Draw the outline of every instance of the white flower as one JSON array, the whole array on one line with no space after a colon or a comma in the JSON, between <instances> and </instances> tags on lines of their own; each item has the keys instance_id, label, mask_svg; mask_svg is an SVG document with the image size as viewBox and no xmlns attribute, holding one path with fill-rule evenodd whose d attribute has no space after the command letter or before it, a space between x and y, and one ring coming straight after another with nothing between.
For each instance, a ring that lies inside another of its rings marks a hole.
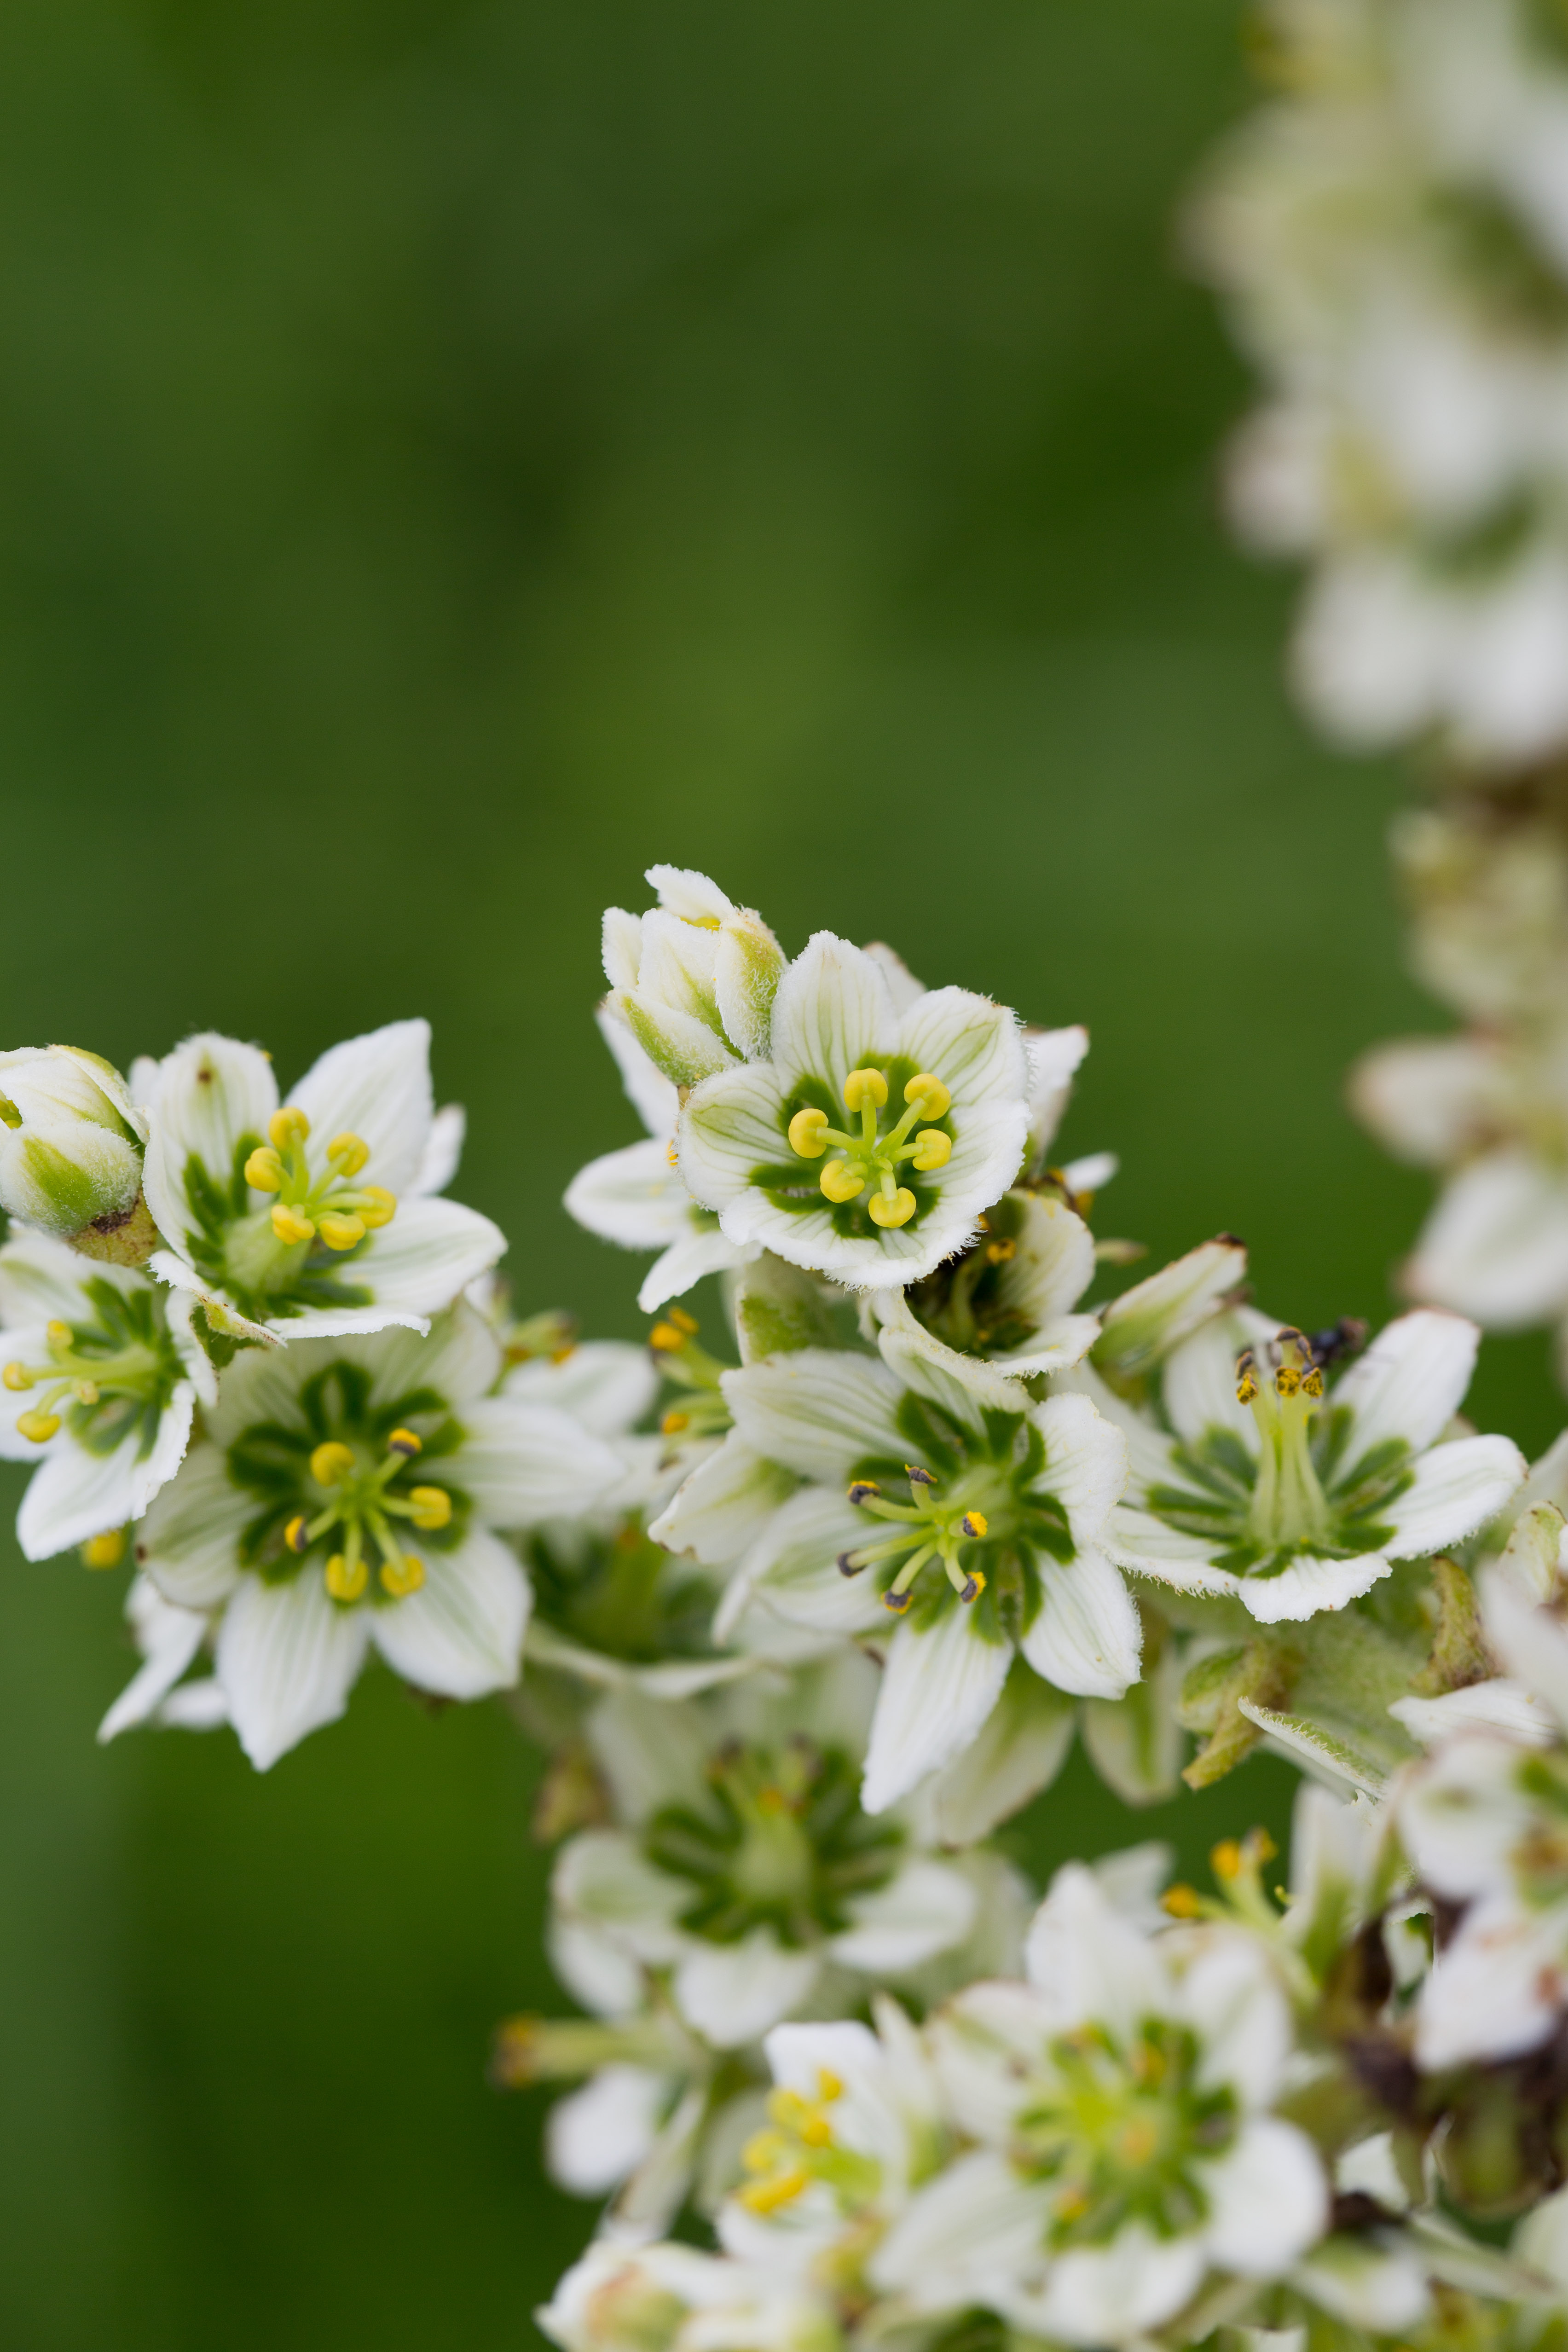
<instances>
[{"instance_id":1,"label":"white flower","mask_svg":"<svg viewBox=\"0 0 1568 2352\"><path fill-rule=\"evenodd\" d=\"M1028 1984L977 1984L939 2011L928 2032L951 2116L976 2145L916 2193L870 2260L872 2281L929 2314L979 2305L1030 2334L1084 2347L1124 2343L1175 2318L1212 2271L1257 2281L1281 2276L1323 2231L1329 2203L1321 2164L1310 2140L1269 2112L1282 2090L1291 2042L1290 2014L1266 1957L1244 1936L1226 1931L1147 1937L1121 1916L1092 1872L1072 1864L1059 1874L1030 1938Z\"/></svg>"},{"instance_id":2,"label":"white flower","mask_svg":"<svg viewBox=\"0 0 1568 2352\"><path fill-rule=\"evenodd\" d=\"M768 928L753 910L737 908L706 876L688 870L655 865L645 877L659 893L659 908L639 918L612 907L603 919L603 962L612 991L605 1009L627 1029L659 1071L672 1083L685 1088L740 1058L766 1057L774 992L784 966L783 954Z\"/></svg>"},{"instance_id":3,"label":"white flower","mask_svg":"<svg viewBox=\"0 0 1568 2352\"><path fill-rule=\"evenodd\" d=\"M722 1384L736 1426L716 1456L698 1469L652 1532L673 1549L719 1542L722 1528L753 1535L715 1625L723 1641L757 1608L826 1640L885 1640L894 1619L867 1759L862 1803L878 1813L972 1745L1000 1697L1015 1653L1059 1691L1117 1699L1137 1677L1141 1635L1135 1610L1100 1539L1127 1473L1124 1440L1083 1396L1054 1396L1037 1405L1017 1382L1007 1403L978 1396L894 1328L883 1328L881 1357L809 1348L726 1374ZM759 1509L778 1495L780 1474L801 1483L758 1524Z\"/></svg>"},{"instance_id":4,"label":"white flower","mask_svg":"<svg viewBox=\"0 0 1568 2352\"><path fill-rule=\"evenodd\" d=\"M189 1303L131 1267L93 1261L42 1234L25 1234L0 1248L0 1346L5 1388L16 1393L16 1418L0 1412L0 1457L38 1463L18 1513L17 1538L26 1558L41 1560L73 1545L92 1543L104 1562L119 1557L120 1531L138 1518L177 1470L186 1451L197 1397L209 1403L216 1393L214 1375L190 1328Z\"/></svg>"},{"instance_id":5,"label":"white flower","mask_svg":"<svg viewBox=\"0 0 1568 2352\"><path fill-rule=\"evenodd\" d=\"M214 1728L229 1720L222 1686L210 1675L189 1681L182 1680L200 1654L212 1632L207 1613L178 1607L165 1600L149 1578L140 1574L133 1579L127 1598L125 1613L142 1659L141 1667L104 1716L97 1736L105 1744L128 1729L150 1721L164 1727L194 1729Z\"/></svg>"},{"instance_id":6,"label":"white flower","mask_svg":"<svg viewBox=\"0 0 1568 2352\"><path fill-rule=\"evenodd\" d=\"M961 1873L921 1853L901 1822L867 1820L852 1798L875 1679L872 1667L850 1654L768 1694L756 1682L711 1693L676 1711L632 1691L608 1698L590 1719L589 1736L625 1828L586 1832L561 1849L551 1889L558 1921L555 1962L579 1998L593 1995L603 1953L667 1975L679 2016L716 2049L737 2049L811 1999L830 1965L878 1979L901 1976L967 1936L977 1913L974 1888Z\"/></svg>"},{"instance_id":7,"label":"white flower","mask_svg":"<svg viewBox=\"0 0 1568 2352\"><path fill-rule=\"evenodd\" d=\"M566 1192L564 1205L580 1225L628 1249L656 1249L662 1254L641 1285L637 1304L649 1314L689 1290L703 1276L749 1262L758 1255L760 1244L737 1245L721 1234L716 1216L694 1200L676 1166L675 1138L680 1108L677 1087L656 1068L629 1029L601 1012L600 1028L620 1068L625 1089L648 1129L648 1139L603 1155L580 1170Z\"/></svg>"},{"instance_id":8,"label":"white flower","mask_svg":"<svg viewBox=\"0 0 1568 2352\"><path fill-rule=\"evenodd\" d=\"M87 1255L131 1263L145 1258L151 1240L144 1217L137 1217L146 1128L120 1073L96 1055L58 1045L0 1053L0 1204L9 1215L47 1234L72 1240L81 1234Z\"/></svg>"},{"instance_id":9,"label":"white flower","mask_svg":"<svg viewBox=\"0 0 1568 2352\"><path fill-rule=\"evenodd\" d=\"M622 1474L618 1454L564 1412L492 1393L502 1368L499 1346L478 1315L461 1303L423 1339L399 1329L242 1354L229 1370L198 1441L137 1532L136 1559L170 1602L216 1616L216 1674L230 1717L252 1762L264 1769L312 1729L338 1717L372 1643L397 1673L423 1689L466 1699L517 1681L529 1606L528 1583L514 1554L492 1530L518 1528L591 1507Z\"/></svg>"},{"instance_id":10,"label":"white flower","mask_svg":"<svg viewBox=\"0 0 1568 2352\"><path fill-rule=\"evenodd\" d=\"M697 1202L717 1213L722 1233L737 1245L763 1244L791 1263L818 1270L856 1289L880 1289L920 1280L973 1237L980 1213L997 1202L1019 1173L1030 1135L1029 1072L1015 1015L986 999L953 987L925 993L901 1013L882 961L828 933L819 933L784 971L773 1001L768 1059L718 1071L695 1087L681 1113L680 1171Z\"/></svg>"},{"instance_id":11,"label":"white flower","mask_svg":"<svg viewBox=\"0 0 1568 2352\"><path fill-rule=\"evenodd\" d=\"M417 1331L500 1255L505 1240L487 1218L432 1194L450 1176L456 1144L449 1114L437 1125L430 1092L428 1024L402 1021L329 1049L281 1105L269 1058L256 1047L209 1034L189 1039L143 1079L151 1130L144 1177L148 1205L167 1245L152 1258L152 1271L199 1299L209 1328L220 1335L269 1342L376 1330L395 1323Z\"/></svg>"},{"instance_id":12,"label":"white flower","mask_svg":"<svg viewBox=\"0 0 1568 2352\"><path fill-rule=\"evenodd\" d=\"M802 2284L679 2243L656 2243L634 2248L614 2242L595 2242L559 2282L549 2303L533 2315L542 2331L566 2352L834 2352L841 2339L831 2307Z\"/></svg>"},{"instance_id":13,"label":"white flower","mask_svg":"<svg viewBox=\"0 0 1568 2352\"><path fill-rule=\"evenodd\" d=\"M1133 1466L1127 1498L1111 1516L1104 1547L1122 1564L1184 1592L1237 1598L1262 1623L1301 1621L1366 1593L1398 1560L1429 1556L1468 1537L1500 1510L1526 1475L1520 1451L1503 1436L1447 1435L1469 1381L1479 1334L1456 1316L1418 1310L1390 1324L1363 1357L1329 1385L1323 1369L1336 1349L1243 1308L1209 1323L1171 1354L1164 1368L1158 1416L1132 1409L1082 1368L1071 1374L1125 1431Z\"/></svg>"}]
</instances>

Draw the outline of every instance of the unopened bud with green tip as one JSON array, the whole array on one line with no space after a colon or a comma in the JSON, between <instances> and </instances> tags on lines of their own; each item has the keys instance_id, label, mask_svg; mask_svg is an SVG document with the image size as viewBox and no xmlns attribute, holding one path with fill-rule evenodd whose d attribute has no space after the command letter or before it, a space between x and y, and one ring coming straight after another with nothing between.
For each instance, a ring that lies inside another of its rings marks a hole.
<instances>
[{"instance_id":1,"label":"unopened bud with green tip","mask_svg":"<svg viewBox=\"0 0 1568 2352\"><path fill-rule=\"evenodd\" d=\"M120 1073L103 1058L77 1048L53 1045L0 1054L0 1206L24 1224L68 1242L88 1255L121 1264L141 1264L157 1245L158 1235L141 1196L142 1157L148 1130Z\"/></svg>"},{"instance_id":2,"label":"unopened bud with green tip","mask_svg":"<svg viewBox=\"0 0 1568 2352\"><path fill-rule=\"evenodd\" d=\"M1246 1247L1232 1235L1223 1234L1175 1260L1113 1301L1103 1312L1101 1334L1090 1354L1094 1368L1118 1393L1136 1397L1149 1377L1176 1347L1235 1303L1246 1280Z\"/></svg>"},{"instance_id":3,"label":"unopened bud with green tip","mask_svg":"<svg viewBox=\"0 0 1568 2352\"><path fill-rule=\"evenodd\" d=\"M619 908L607 910L603 928L603 965L612 988L607 1009L626 1024L656 1067L677 1087L687 1089L739 1060L765 1058L768 1051L773 998L787 960L768 927L756 911L737 907L705 875L662 866L650 868L646 877L659 893L659 906L640 917Z\"/></svg>"}]
</instances>

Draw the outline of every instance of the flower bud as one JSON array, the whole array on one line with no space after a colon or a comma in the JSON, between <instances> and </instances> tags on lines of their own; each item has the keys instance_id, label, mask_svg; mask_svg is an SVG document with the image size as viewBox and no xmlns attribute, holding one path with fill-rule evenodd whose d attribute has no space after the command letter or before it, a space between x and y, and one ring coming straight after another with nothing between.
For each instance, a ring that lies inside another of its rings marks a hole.
<instances>
[{"instance_id":1,"label":"flower bud","mask_svg":"<svg viewBox=\"0 0 1568 2352\"><path fill-rule=\"evenodd\" d=\"M56 1045L0 1054L0 1203L9 1214L34 1228L74 1243L89 1255L140 1262L155 1244L155 1233L140 1197L145 1125L119 1071L96 1055Z\"/></svg>"},{"instance_id":2,"label":"flower bud","mask_svg":"<svg viewBox=\"0 0 1568 2352\"><path fill-rule=\"evenodd\" d=\"M1186 1254L1116 1298L1103 1313L1101 1336L1092 1348L1091 1361L1113 1389L1129 1394L1182 1342L1232 1304L1246 1274L1246 1248L1229 1235L1222 1235Z\"/></svg>"}]
</instances>

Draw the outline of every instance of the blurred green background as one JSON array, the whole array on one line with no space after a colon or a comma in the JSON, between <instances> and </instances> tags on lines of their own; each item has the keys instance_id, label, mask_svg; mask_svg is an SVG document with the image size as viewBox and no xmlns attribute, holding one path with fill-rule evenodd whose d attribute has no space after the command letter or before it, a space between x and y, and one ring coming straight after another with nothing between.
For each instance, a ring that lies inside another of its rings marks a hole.
<instances>
[{"instance_id":1,"label":"blurred green background","mask_svg":"<svg viewBox=\"0 0 1568 2352\"><path fill-rule=\"evenodd\" d=\"M574 1166L636 1132L591 1025L601 906L640 903L650 859L704 866L798 946L814 927L892 938L931 982L964 981L1096 1038L1064 1144L1124 1152L1108 1224L1169 1254L1223 1226L1249 1238L1262 1301L1302 1322L1387 1309L1386 1272L1415 1230L1424 1183L1382 1164L1341 1109L1343 1067L1373 1037L1437 1019L1403 979L1380 843L1396 782L1313 748L1277 683L1288 588L1228 551L1212 497L1214 446L1245 392L1205 298L1178 276L1174 206L1204 147L1243 102L1233 0L661 0L13 1L0 17L0 688L5 1043L66 1038L122 1059L211 1024L267 1043L286 1080L336 1037L418 1010L436 1023L438 1087L473 1114L463 1193L506 1224L519 1302L579 1306L591 1329L635 1333L633 1261L572 1230L557 1203ZM346 1720L258 1780L226 1737L139 1736L99 1752L92 1727L128 1668L119 1580L8 1558L0 1580L0 2341L16 2352L309 2352L512 2347L591 2217L540 2182L535 2101L491 2095L482 2071L492 2021L553 1998L537 1946L542 1864L527 1842L530 1758L498 1706L429 1715L372 1675ZM1024 1825L1034 1865L1143 1833L1076 1766ZM1158 1819L1192 1872L1218 1828L1283 1816L1288 1776L1261 1766ZM1490 1349L1479 1397L1533 1448L1557 1422L1542 1343Z\"/></svg>"}]
</instances>

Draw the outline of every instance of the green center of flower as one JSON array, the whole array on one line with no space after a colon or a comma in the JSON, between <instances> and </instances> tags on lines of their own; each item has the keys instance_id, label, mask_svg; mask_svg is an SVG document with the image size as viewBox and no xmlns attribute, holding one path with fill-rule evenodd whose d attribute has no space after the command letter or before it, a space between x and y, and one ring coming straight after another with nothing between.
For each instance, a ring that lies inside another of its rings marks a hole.
<instances>
[{"instance_id":1,"label":"green center of flower","mask_svg":"<svg viewBox=\"0 0 1568 2352\"><path fill-rule=\"evenodd\" d=\"M717 1943L735 1943L757 1927L769 1927L787 1946L803 1948L848 1926L847 1899L883 1885L891 1875L903 1835L897 1826L863 1816L856 1800L860 1769L845 1753L797 1736L780 1748L729 1744L716 1754L708 1767L708 1804L703 1809L677 1805L656 1811L643 1830L644 1849L655 1865L689 1884L694 1892L679 1917L686 1929Z\"/></svg>"},{"instance_id":2,"label":"green center of flower","mask_svg":"<svg viewBox=\"0 0 1568 2352\"><path fill-rule=\"evenodd\" d=\"M336 1268L362 1244L368 1233L391 1222L397 1210L396 1195L382 1186L356 1182L371 1159L370 1149L361 1137L346 1132L333 1138L322 1151L310 1150L310 1121L299 1109L287 1106L272 1115L265 1145L253 1134L241 1138L226 1179L214 1179L195 1155L187 1161L183 1185L194 1224L186 1236L192 1262L216 1286L226 1289L245 1313L277 1318L312 1307L369 1305L371 1294L362 1286L344 1282ZM277 1195L270 1208L256 1211L250 1205L255 1192Z\"/></svg>"},{"instance_id":3,"label":"green center of flower","mask_svg":"<svg viewBox=\"0 0 1568 2352\"><path fill-rule=\"evenodd\" d=\"M16 1423L20 1433L37 1444L46 1443L67 1423L74 1440L92 1454L108 1454L132 1438L138 1458L145 1458L155 1440L160 1418L183 1371L156 1291L149 1287L124 1291L101 1277L84 1282L81 1293L93 1310L92 1318L73 1324L56 1319L47 1326L47 1361L35 1365L14 1360L4 1367L4 1385L15 1393L37 1391Z\"/></svg>"},{"instance_id":4,"label":"green center of flower","mask_svg":"<svg viewBox=\"0 0 1568 2352\"><path fill-rule=\"evenodd\" d=\"M343 1606L399 1601L421 1588L427 1575L422 1550L444 1549L461 1539L468 1499L435 1465L460 1443L460 1434L435 1392L417 1390L384 1407L371 1406L369 1382L361 1366L339 1360L314 1376L300 1391L300 1424L261 1423L245 1432L229 1448L230 1475L265 1506L241 1538L241 1559L271 1581L287 1581L313 1560L332 1599ZM417 1418L428 1424L423 1437L410 1424ZM420 1551L410 1548L411 1534L420 1538Z\"/></svg>"},{"instance_id":5,"label":"green center of flower","mask_svg":"<svg viewBox=\"0 0 1568 2352\"><path fill-rule=\"evenodd\" d=\"M954 1147L950 1129L936 1123L946 1118L953 1100L946 1086L930 1072L915 1072L902 1086L904 1108L889 1118L890 1079L881 1069L869 1066L852 1070L843 1086L843 1104L860 1122L859 1133L832 1126L827 1109L810 1103L795 1111L787 1128L790 1148L801 1160L825 1159L819 1179L820 1192L834 1205L847 1206L862 1199L872 1222L884 1230L903 1227L915 1217L920 1203L915 1192L900 1181L904 1165L925 1174L946 1166Z\"/></svg>"},{"instance_id":6,"label":"green center of flower","mask_svg":"<svg viewBox=\"0 0 1568 2352\"><path fill-rule=\"evenodd\" d=\"M632 1664L654 1664L668 1658L707 1658L715 1655L710 1632L715 1597L712 1582L648 1537L640 1517L627 1518L610 1538L535 1536L527 1547L538 1620L585 1647Z\"/></svg>"},{"instance_id":7,"label":"green center of flower","mask_svg":"<svg viewBox=\"0 0 1568 2352\"><path fill-rule=\"evenodd\" d=\"M1208 2206L1197 2165L1221 2153L1236 2137L1235 2100L1229 2089L1204 2087L1197 2081L1198 2044L1186 2028L1158 2019L1145 2021L1124 2044L1102 2025L1088 2026L1051 2045L1052 2072L1037 2079L1017 2120L1013 2160L1020 2173L1051 2185L1050 2238L1052 2245L1106 2242L1131 2222L1141 2222L1157 2237L1169 2239L1201 2224Z\"/></svg>"},{"instance_id":8,"label":"green center of flower","mask_svg":"<svg viewBox=\"0 0 1568 2352\"><path fill-rule=\"evenodd\" d=\"M1173 1448L1173 1464L1183 1483L1155 1484L1145 1497L1147 1508L1174 1527L1214 1543L1217 1565L1238 1574L1270 1576L1282 1572L1299 1553L1342 1559L1378 1549L1391 1538L1386 1507L1411 1483L1411 1450L1405 1441L1394 1438L1358 1451L1353 1413L1325 1399L1323 1368L1341 1344L1335 1333L1312 1340L1292 1327L1283 1327L1263 1354L1245 1349L1237 1362L1237 1400L1251 1409L1260 1439L1255 1456L1234 1430L1210 1427L1197 1441Z\"/></svg>"}]
</instances>

